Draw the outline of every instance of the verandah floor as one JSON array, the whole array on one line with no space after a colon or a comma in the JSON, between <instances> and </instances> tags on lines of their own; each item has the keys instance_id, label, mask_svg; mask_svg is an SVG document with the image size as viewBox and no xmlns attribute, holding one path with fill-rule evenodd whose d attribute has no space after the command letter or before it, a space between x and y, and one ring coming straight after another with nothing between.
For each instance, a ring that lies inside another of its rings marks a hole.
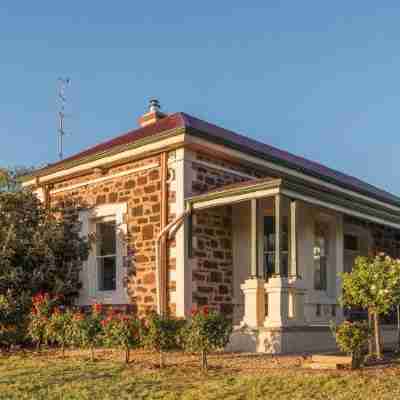
<instances>
[{"instance_id":1,"label":"verandah floor","mask_svg":"<svg viewBox=\"0 0 400 400\"><path fill-rule=\"evenodd\" d=\"M210 371L204 374L199 370L197 357L179 354L171 354L167 356L168 367L161 371L155 366L157 362L157 355L141 351L132 353L133 362L126 367L121 361L121 354L117 352L98 350L96 363L89 362L85 352L68 352L66 359L61 359L59 352L47 351L40 355L29 352L0 356L0 399L153 399L194 399L198 400L223 399L358 399L373 400L398 398L400 394L400 366L395 362L392 366L369 368L358 372L344 371L316 371L302 368L303 357L224 354L212 355L210 359Z\"/></svg>"}]
</instances>

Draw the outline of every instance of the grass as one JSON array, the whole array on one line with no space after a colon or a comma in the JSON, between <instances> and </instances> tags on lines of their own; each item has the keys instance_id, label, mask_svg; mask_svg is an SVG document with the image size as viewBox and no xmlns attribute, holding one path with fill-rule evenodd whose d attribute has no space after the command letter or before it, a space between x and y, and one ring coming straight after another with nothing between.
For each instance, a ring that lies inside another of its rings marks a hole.
<instances>
[{"instance_id":1,"label":"grass","mask_svg":"<svg viewBox=\"0 0 400 400\"><path fill-rule=\"evenodd\" d=\"M301 367L298 358L274 358L270 356L258 356L216 355L210 358L211 370L205 374L199 371L197 358L178 355L170 355L167 360L170 366L160 371L155 365L157 357L146 353L136 353L133 362L127 366L123 363L119 354L111 352L102 352L97 362L90 362L85 354L74 354L62 360L58 353L52 351L39 355L28 353L20 353L0 356L0 399L61 399L65 400L128 399L167 399L203 400L220 399L226 400L247 399L348 399L379 400L400 398L400 367L395 366L366 369L358 372L342 371L321 371L309 370Z\"/></svg>"}]
</instances>

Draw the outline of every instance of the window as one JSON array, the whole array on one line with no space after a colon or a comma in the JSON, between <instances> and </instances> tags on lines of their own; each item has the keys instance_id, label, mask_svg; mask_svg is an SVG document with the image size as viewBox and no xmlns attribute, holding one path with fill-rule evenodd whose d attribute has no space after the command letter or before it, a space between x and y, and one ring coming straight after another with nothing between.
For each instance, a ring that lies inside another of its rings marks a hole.
<instances>
[{"instance_id":1,"label":"window","mask_svg":"<svg viewBox=\"0 0 400 400\"><path fill-rule=\"evenodd\" d=\"M319 317L321 316L321 304L316 304L316 316Z\"/></svg>"},{"instance_id":2,"label":"window","mask_svg":"<svg viewBox=\"0 0 400 400\"><path fill-rule=\"evenodd\" d=\"M327 290L327 272L328 250L328 228L325 224L317 223L315 227L314 244L313 254L314 258L314 290Z\"/></svg>"},{"instance_id":3,"label":"window","mask_svg":"<svg viewBox=\"0 0 400 400\"><path fill-rule=\"evenodd\" d=\"M275 261L275 216L264 216L264 273L266 278L270 277L276 274ZM289 254L289 221L287 216L282 216L280 245L281 249L280 254L280 272L282 276L288 276Z\"/></svg>"},{"instance_id":4,"label":"window","mask_svg":"<svg viewBox=\"0 0 400 400\"><path fill-rule=\"evenodd\" d=\"M98 285L100 291L111 291L116 290L116 226L115 221L109 221L103 220L96 223L96 253L98 277Z\"/></svg>"},{"instance_id":5,"label":"window","mask_svg":"<svg viewBox=\"0 0 400 400\"><path fill-rule=\"evenodd\" d=\"M345 234L344 237L344 272L350 273L352 271L355 261L355 260L359 254L359 239L356 235L352 234Z\"/></svg>"},{"instance_id":6,"label":"window","mask_svg":"<svg viewBox=\"0 0 400 400\"><path fill-rule=\"evenodd\" d=\"M358 245L358 237L354 235L349 234L345 234L344 237L344 248L345 250L354 251L358 251L359 246Z\"/></svg>"}]
</instances>

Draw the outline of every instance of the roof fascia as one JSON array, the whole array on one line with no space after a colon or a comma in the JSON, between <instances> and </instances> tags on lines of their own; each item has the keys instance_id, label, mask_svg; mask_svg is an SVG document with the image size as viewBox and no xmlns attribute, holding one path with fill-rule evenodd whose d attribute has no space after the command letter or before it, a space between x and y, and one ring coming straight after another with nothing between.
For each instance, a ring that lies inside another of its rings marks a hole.
<instances>
[{"instance_id":1,"label":"roof fascia","mask_svg":"<svg viewBox=\"0 0 400 400\"><path fill-rule=\"evenodd\" d=\"M400 229L400 214L396 215L392 213L383 211L358 203L353 200L344 199L343 197L315 190L303 185L293 184L293 183L277 179L271 181L258 184L250 184L246 186L217 191L194 196L186 199L186 208L195 211L221 206L234 204L256 198L262 198L274 196L279 193L293 199L301 200L314 205L320 206L345 214L355 216L376 223L382 224L393 228Z\"/></svg>"},{"instance_id":2,"label":"roof fascia","mask_svg":"<svg viewBox=\"0 0 400 400\"><path fill-rule=\"evenodd\" d=\"M52 180L53 176L57 175L57 177L64 176L70 176L77 167L82 171L94 168L94 164L97 167L108 163L108 158L113 158L114 164L116 162L120 163L124 160L131 159L128 153L141 147L143 147L143 155L149 155L146 151L146 146L160 142L159 148L154 149L153 152L158 152L167 146L164 143L167 139L182 135L181 143L183 144L184 140L184 134L185 130L183 127L179 127L166 131L126 144L114 147L106 151L75 160L67 161L53 168L51 166L41 169L30 175L23 177L23 186L29 186ZM118 155L121 157L114 157Z\"/></svg>"}]
</instances>

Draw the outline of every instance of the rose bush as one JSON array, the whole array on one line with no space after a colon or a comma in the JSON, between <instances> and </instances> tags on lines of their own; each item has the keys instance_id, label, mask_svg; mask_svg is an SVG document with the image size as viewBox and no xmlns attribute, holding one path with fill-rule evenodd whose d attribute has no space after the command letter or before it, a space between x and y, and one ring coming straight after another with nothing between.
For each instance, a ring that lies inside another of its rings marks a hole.
<instances>
[{"instance_id":1,"label":"rose bush","mask_svg":"<svg viewBox=\"0 0 400 400\"><path fill-rule=\"evenodd\" d=\"M103 327L101 323L103 319L102 310L102 305L97 303L92 306L91 312L85 314L78 312L72 316L72 326L71 341L80 347L89 349L91 361L94 361L95 357L95 348L100 345L101 345L103 336Z\"/></svg>"},{"instance_id":2,"label":"rose bush","mask_svg":"<svg viewBox=\"0 0 400 400\"><path fill-rule=\"evenodd\" d=\"M331 328L335 337L338 347L344 352L352 357L352 368L355 369L360 367L362 363L362 355L366 348L368 339L371 334L371 332L367 322L354 322L346 321L338 326L332 325Z\"/></svg>"},{"instance_id":3,"label":"rose bush","mask_svg":"<svg viewBox=\"0 0 400 400\"><path fill-rule=\"evenodd\" d=\"M69 345L73 344L74 340L73 323L73 315L72 311L68 310L64 310L58 307L55 307L48 321L46 329L46 334L48 341L52 343L61 347L62 353L63 358L65 354L65 348Z\"/></svg>"},{"instance_id":4,"label":"rose bush","mask_svg":"<svg viewBox=\"0 0 400 400\"><path fill-rule=\"evenodd\" d=\"M194 309L192 312L192 318L190 322L183 331L183 334L185 349L192 352L199 352L201 355L201 364L203 369L208 369L207 354L211 351L224 348L229 341L230 336L232 332L232 324L223 315L214 311L210 311L208 307L206 306L200 309Z\"/></svg>"},{"instance_id":5,"label":"rose bush","mask_svg":"<svg viewBox=\"0 0 400 400\"><path fill-rule=\"evenodd\" d=\"M51 297L48 293L39 293L32 298L32 308L29 316L28 333L29 337L31 338L32 342L36 344L38 350L40 350L42 344L48 343L48 338L47 331L49 320L53 309L56 305L59 299L55 297Z\"/></svg>"},{"instance_id":6,"label":"rose bush","mask_svg":"<svg viewBox=\"0 0 400 400\"><path fill-rule=\"evenodd\" d=\"M159 364L160 368L163 368L165 364L164 355L168 350L178 349L180 344L179 341L180 334L179 333L185 321L167 316L161 316L154 312L153 311L145 320L142 327L143 331L143 340L145 347L150 349L159 353Z\"/></svg>"},{"instance_id":7,"label":"rose bush","mask_svg":"<svg viewBox=\"0 0 400 400\"><path fill-rule=\"evenodd\" d=\"M125 353L125 362L130 363L130 350L137 348L141 345L141 328L140 321L133 316L120 313L111 312L107 317L101 321L103 329L104 344L110 347L117 347L123 349Z\"/></svg>"}]
</instances>

